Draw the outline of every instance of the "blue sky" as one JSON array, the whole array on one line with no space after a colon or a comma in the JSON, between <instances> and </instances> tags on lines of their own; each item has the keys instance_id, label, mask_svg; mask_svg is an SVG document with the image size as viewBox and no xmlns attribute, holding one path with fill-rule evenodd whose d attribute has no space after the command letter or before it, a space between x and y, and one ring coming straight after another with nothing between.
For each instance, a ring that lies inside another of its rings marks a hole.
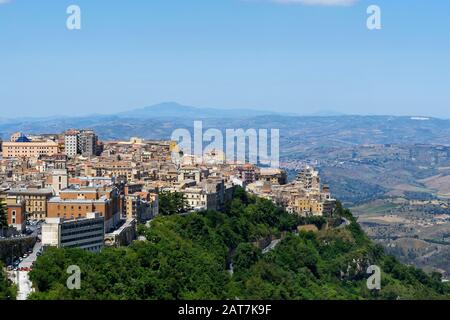
<instances>
[{"instance_id":1,"label":"blue sky","mask_svg":"<svg viewBox=\"0 0 450 320\"><path fill-rule=\"evenodd\" d=\"M114 113L166 101L172 101L201 107L248 108L308 114L326 110L355 114L424 115L450 118L450 1L434 0L361 0L345 5L303 5L301 0L143 0L116 1L96 0L9 0L0 0L0 117L64 115L80 115L94 113ZM369 4L379 5L382 11L382 31L369 31L366 27L366 10ZM82 31L66 30L66 8L72 4L80 5L82 13ZM339 2L343 0L319 0L319 2Z\"/></svg>"}]
</instances>

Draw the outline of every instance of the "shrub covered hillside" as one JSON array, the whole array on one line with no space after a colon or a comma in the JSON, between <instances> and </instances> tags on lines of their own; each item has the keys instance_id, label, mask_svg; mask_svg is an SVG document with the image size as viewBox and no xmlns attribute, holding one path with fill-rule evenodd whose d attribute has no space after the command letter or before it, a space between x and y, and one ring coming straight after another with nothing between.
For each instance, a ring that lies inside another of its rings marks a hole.
<instances>
[{"instance_id":1,"label":"shrub covered hillside","mask_svg":"<svg viewBox=\"0 0 450 320\"><path fill-rule=\"evenodd\" d=\"M0 261L0 300L15 300L16 296L16 289L14 285L12 285L11 281L8 280L7 277L6 273L4 271L4 267Z\"/></svg>"},{"instance_id":2,"label":"shrub covered hillside","mask_svg":"<svg viewBox=\"0 0 450 320\"><path fill-rule=\"evenodd\" d=\"M16 291L14 287L11 283L7 278L6 272L4 270L4 265L0 259L0 300L14 300L16 295ZM0 235L3 228L8 228L7 218L7 214L5 204L0 200ZM1 253L0 256L1 259Z\"/></svg>"},{"instance_id":3,"label":"shrub covered hillside","mask_svg":"<svg viewBox=\"0 0 450 320\"><path fill-rule=\"evenodd\" d=\"M381 247L373 244L365 235L350 212L339 206L336 215L345 217L350 223L339 228L331 227L338 224L340 219L301 218L288 214L268 201L247 194L239 188L224 212L201 212L183 216L177 215L160 216L151 222L150 227L140 226L139 231L148 241L135 241L130 247L105 249L101 254L93 254L79 250L51 249L38 259L30 276L36 289L31 299L445 299L449 298L449 290L435 273L430 276L419 270L402 265L393 258L385 255ZM382 269L382 287L380 291L369 291L366 286L366 268L374 263ZM82 269L81 290L66 289L67 269L69 265L77 265ZM256 244L269 237L282 240L270 251L262 251ZM314 224L317 228L305 228L313 231L296 233L298 225Z\"/></svg>"}]
</instances>

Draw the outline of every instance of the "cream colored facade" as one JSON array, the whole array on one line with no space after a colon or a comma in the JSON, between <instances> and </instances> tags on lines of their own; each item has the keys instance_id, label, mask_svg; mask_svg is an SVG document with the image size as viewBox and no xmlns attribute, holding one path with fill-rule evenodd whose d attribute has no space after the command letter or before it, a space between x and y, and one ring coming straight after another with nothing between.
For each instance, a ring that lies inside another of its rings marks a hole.
<instances>
[{"instance_id":1,"label":"cream colored facade","mask_svg":"<svg viewBox=\"0 0 450 320\"><path fill-rule=\"evenodd\" d=\"M193 187L191 188L187 188L180 191L184 194L186 200L191 208L195 210L217 210L217 193L211 193L207 192L200 187Z\"/></svg>"},{"instance_id":2,"label":"cream colored facade","mask_svg":"<svg viewBox=\"0 0 450 320\"><path fill-rule=\"evenodd\" d=\"M51 141L45 142L4 142L2 146L3 151L2 152L3 158L33 157L37 157L41 155L54 155L58 153L58 143Z\"/></svg>"},{"instance_id":3,"label":"cream colored facade","mask_svg":"<svg viewBox=\"0 0 450 320\"><path fill-rule=\"evenodd\" d=\"M59 232L59 226L61 219L57 218L46 218L46 223L42 225L42 245L45 246L58 247L60 242L59 239L60 230Z\"/></svg>"},{"instance_id":4,"label":"cream colored facade","mask_svg":"<svg viewBox=\"0 0 450 320\"><path fill-rule=\"evenodd\" d=\"M14 197L18 200L25 200L26 204L26 211L30 219L37 220L43 219L47 217L47 203L49 199L53 196L53 191L49 189L43 189L30 188L26 189L12 189L7 191L7 195L10 197Z\"/></svg>"},{"instance_id":5,"label":"cream colored facade","mask_svg":"<svg viewBox=\"0 0 450 320\"><path fill-rule=\"evenodd\" d=\"M301 214L318 216L322 216L323 214L323 203L317 200L318 199L300 198L296 198L291 205L292 210L297 213Z\"/></svg>"}]
</instances>

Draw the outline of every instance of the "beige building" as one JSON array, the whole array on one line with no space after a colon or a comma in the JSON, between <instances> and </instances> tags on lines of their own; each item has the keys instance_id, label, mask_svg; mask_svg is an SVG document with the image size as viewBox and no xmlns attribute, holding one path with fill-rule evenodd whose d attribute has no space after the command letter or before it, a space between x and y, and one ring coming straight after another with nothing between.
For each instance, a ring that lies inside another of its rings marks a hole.
<instances>
[{"instance_id":1,"label":"beige building","mask_svg":"<svg viewBox=\"0 0 450 320\"><path fill-rule=\"evenodd\" d=\"M187 202L192 210L217 210L217 194L215 193L205 191L202 187L191 187L180 191L184 194L184 195Z\"/></svg>"},{"instance_id":2,"label":"beige building","mask_svg":"<svg viewBox=\"0 0 450 320\"><path fill-rule=\"evenodd\" d=\"M149 220L153 218L158 215L158 194L151 194L148 192L135 192L137 193L129 194L124 196L124 213L127 219L135 219L140 222L144 222Z\"/></svg>"},{"instance_id":3,"label":"beige building","mask_svg":"<svg viewBox=\"0 0 450 320\"><path fill-rule=\"evenodd\" d=\"M54 155L58 153L58 143L51 141L47 141L45 142L4 142L2 146L2 152L3 158L8 158L31 157L38 157L42 155Z\"/></svg>"},{"instance_id":4,"label":"beige building","mask_svg":"<svg viewBox=\"0 0 450 320\"><path fill-rule=\"evenodd\" d=\"M53 195L53 191L49 189L29 188L23 189L12 189L7 191L8 197L15 197L17 201L24 200L26 205L26 211L30 219L36 220L45 219L47 216L47 207L48 201Z\"/></svg>"},{"instance_id":5,"label":"beige building","mask_svg":"<svg viewBox=\"0 0 450 320\"><path fill-rule=\"evenodd\" d=\"M287 182L287 176L285 171L280 169L266 168L261 168L260 171L259 176L259 180L269 182L273 185L279 184L280 185L285 185Z\"/></svg>"},{"instance_id":6,"label":"beige building","mask_svg":"<svg viewBox=\"0 0 450 320\"><path fill-rule=\"evenodd\" d=\"M86 218L87 214L93 212L97 212L100 216L104 218L105 226L105 230L108 231L112 230L117 224L120 218L118 193L116 188L104 187L85 187L77 188L73 187L60 191L59 197L53 197L48 202L47 218L58 218L73 219Z\"/></svg>"},{"instance_id":7,"label":"beige building","mask_svg":"<svg viewBox=\"0 0 450 320\"><path fill-rule=\"evenodd\" d=\"M323 202L316 200L318 199L302 198L296 198L291 205L289 209L290 209L294 212L305 216L322 216L323 214L324 209Z\"/></svg>"},{"instance_id":8,"label":"beige building","mask_svg":"<svg viewBox=\"0 0 450 320\"><path fill-rule=\"evenodd\" d=\"M61 191L67 188L68 186L68 176L67 169L54 169L51 174L51 187L53 190L55 195L59 195Z\"/></svg>"}]
</instances>

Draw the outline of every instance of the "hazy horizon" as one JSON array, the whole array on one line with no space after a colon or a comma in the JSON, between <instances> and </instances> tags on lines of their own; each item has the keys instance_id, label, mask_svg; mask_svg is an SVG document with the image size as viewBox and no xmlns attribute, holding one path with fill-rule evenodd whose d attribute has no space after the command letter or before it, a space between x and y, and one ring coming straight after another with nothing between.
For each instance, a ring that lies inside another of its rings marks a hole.
<instances>
[{"instance_id":1,"label":"hazy horizon","mask_svg":"<svg viewBox=\"0 0 450 320\"><path fill-rule=\"evenodd\" d=\"M293 112L286 112L274 109L267 109L265 110L256 108L238 107L234 107L226 108L218 106L196 106L173 101L163 101L155 104L150 104L140 107L134 107L117 111L118 112L109 113L95 112L75 114L62 114L54 113L56 114L41 115L15 116L8 117L0 116L0 120L6 121L10 120L27 119L40 119L63 118L83 118L93 116L119 116L125 113L146 108L156 107L157 106L167 104L175 104L184 107L192 107L201 110L208 109L212 109L220 111L245 110L264 113L271 114L275 114L281 116L304 117L312 117L317 116L321 117L354 116L368 117L372 116L389 117L421 117L433 119L450 120L450 118L432 116L425 114L396 114L398 115L390 114L361 114L343 113L331 110L319 110L315 112L302 114Z\"/></svg>"}]
</instances>

